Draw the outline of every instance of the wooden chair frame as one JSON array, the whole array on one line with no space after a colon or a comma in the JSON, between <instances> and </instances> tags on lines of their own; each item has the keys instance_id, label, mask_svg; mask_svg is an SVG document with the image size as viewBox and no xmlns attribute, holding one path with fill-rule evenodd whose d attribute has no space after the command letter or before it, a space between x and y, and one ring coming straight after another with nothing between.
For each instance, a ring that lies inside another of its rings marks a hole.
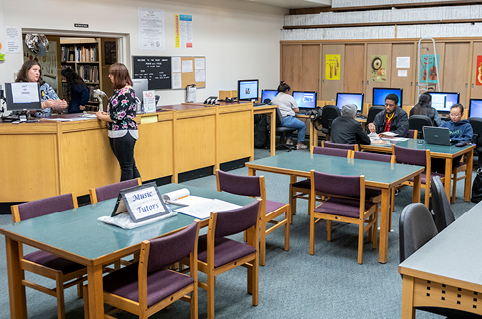
<instances>
[{"instance_id":1,"label":"wooden chair frame","mask_svg":"<svg viewBox=\"0 0 482 319\"><path fill-rule=\"evenodd\" d=\"M456 186L458 181L463 180L466 178L466 174L465 175L461 176L457 176L459 172L464 172L466 173L467 169L466 157L464 154L461 162L465 163L464 164L460 166L453 168L452 173L452 177L453 183L451 199L451 203L455 203L456 191Z\"/></svg>"},{"instance_id":2,"label":"wooden chair frame","mask_svg":"<svg viewBox=\"0 0 482 319\"><path fill-rule=\"evenodd\" d=\"M364 233L370 230L369 235L369 239L373 244L373 248L377 248L378 227L378 203L376 203L367 210L365 210L365 178L362 174L360 177L360 209L358 218L349 217L337 215L315 212L315 195L316 193L314 183L314 170L311 170L311 188L310 211L310 255L314 255L315 231L315 224L322 220L326 220L327 234L327 240L331 242L332 236L332 229L331 227L332 221L338 221L348 223L357 224L359 228L358 243L358 263L362 265L363 245L363 241ZM325 194L328 198L332 194Z\"/></svg>"},{"instance_id":3,"label":"wooden chair frame","mask_svg":"<svg viewBox=\"0 0 482 319\"><path fill-rule=\"evenodd\" d=\"M89 190L89 195L91 204L99 203L98 202L96 190L96 188L94 188ZM136 178L138 181L138 185L142 185L142 182L140 178Z\"/></svg>"},{"instance_id":4,"label":"wooden chair frame","mask_svg":"<svg viewBox=\"0 0 482 319\"><path fill-rule=\"evenodd\" d=\"M352 151L359 151L359 146L358 144L354 144L354 150ZM324 142L326 142L322 140L321 143L321 147L325 147ZM351 151L353 150L348 150ZM328 145L327 147L329 147Z\"/></svg>"},{"instance_id":5,"label":"wooden chair frame","mask_svg":"<svg viewBox=\"0 0 482 319\"><path fill-rule=\"evenodd\" d=\"M28 271L35 274L55 280L56 284L55 288L49 288L27 280L22 277L22 285L44 293L54 297L57 299L57 314L59 319L64 319L65 317L64 289L77 285L77 294L80 299L83 295L82 284L87 278L85 276L87 272L85 267L76 271L66 274L61 271L32 262L23 258L23 245L19 245L19 255L21 256L20 265L22 271ZM11 209L13 221L15 223L21 221L18 205L12 205ZM71 193L74 208L78 208L78 202L75 193Z\"/></svg>"}]
</instances>

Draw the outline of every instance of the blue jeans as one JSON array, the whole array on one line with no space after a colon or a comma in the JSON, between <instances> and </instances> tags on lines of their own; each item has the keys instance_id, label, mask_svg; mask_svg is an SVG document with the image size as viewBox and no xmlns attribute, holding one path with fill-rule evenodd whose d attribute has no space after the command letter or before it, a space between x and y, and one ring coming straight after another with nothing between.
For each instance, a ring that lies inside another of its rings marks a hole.
<instances>
[{"instance_id":1,"label":"blue jeans","mask_svg":"<svg viewBox=\"0 0 482 319\"><path fill-rule=\"evenodd\" d=\"M285 127L294 128L298 129L298 143L305 141L306 127L305 123L298 119L292 116L285 116L284 118L283 116L283 121L282 126ZM292 132L286 132L286 138L291 140L292 138Z\"/></svg>"}]
</instances>

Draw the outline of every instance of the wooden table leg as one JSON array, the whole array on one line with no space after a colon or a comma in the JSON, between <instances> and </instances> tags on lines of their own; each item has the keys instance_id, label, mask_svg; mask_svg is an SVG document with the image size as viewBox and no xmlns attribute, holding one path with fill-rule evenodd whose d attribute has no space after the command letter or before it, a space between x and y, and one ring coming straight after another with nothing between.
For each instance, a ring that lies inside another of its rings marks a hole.
<instances>
[{"instance_id":1,"label":"wooden table leg","mask_svg":"<svg viewBox=\"0 0 482 319\"><path fill-rule=\"evenodd\" d=\"M420 202L421 194L421 173L414 177L413 187L412 202L413 203L418 203Z\"/></svg>"},{"instance_id":2,"label":"wooden table leg","mask_svg":"<svg viewBox=\"0 0 482 319\"><path fill-rule=\"evenodd\" d=\"M402 302L402 306L401 319L415 319L415 308L413 307L414 301L414 278L403 274Z\"/></svg>"},{"instance_id":3,"label":"wooden table leg","mask_svg":"<svg viewBox=\"0 0 482 319\"><path fill-rule=\"evenodd\" d=\"M103 288L102 265L89 266L87 267L88 283L88 300L89 318L104 318L104 309L103 292Z\"/></svg>"},{"instance_id":4,"label":"wooden table leg","mask_svg":"<svg viewBox=\"0 0 482 319\"><path fill-rule=\"evenodd\" d=\"M272 112L271 113L271 126L270 130L271 130L270 152L270 156L274 156L275 155L276 147L276 108L273 108Z\"/></svg>"},{"instance_id":5,"label":"wooden table leg","mask_svg":"<svg viewBox=\"0 0 482 319\"><path fill-rule=\"evenodd\" d=\"M465 182L464 193L464 197L466 202L470 202L471 190L472 182L473 162L473 147L470 151L465 154L466 156L466 161L467 165Z\"/></svg>"},{"instance_id":6,"label":"wooden table leg","mask_svg":"<svg viewBox=\"0 0 482 319\"><path fill-rule=\"evenodd\" d=\"M379 263L386 263L387 261L388 240L389 226L388 222L390 221L388 217L389 213L389 206L391 189L382 189L380 221L380 234L379 257Z\"/></svg>"},{"instance_id":7,"label":"wooden table leg","mask_svg":"<svg viewBox=\"0 0 482 319\"><path fill-rule=\"evenodd\" d=\"M452 174L452 167L453 159L451 158L447 158L445 162L446 162L445 167L445 183L444 187L446 192L447 198L451 199L451 194Z\"/></svg>"},{"instance_id":8,"label":"wooden table leg","mask_svg":"<svg viewBox=\"0 0 482 319\"><path fill-rule=\"evenodd\" d=\"M22 284L22 280L24 279L24 272L20 266L20 245L22 245L6 236L6 258L8 278L9 297L10 309L10 318L27 318L26 297L25 288Z\"/></svg>"},{"instance_id":9,"label":"wooden table leg","mask_svg":"<svg viewBox=\"0 0 482 319\"><path fill-rule=\"evenodd\" d=\"M251 168L248 168L248 175L251 176L256 176L256 170Z\"/></svg>"}]
</instances>

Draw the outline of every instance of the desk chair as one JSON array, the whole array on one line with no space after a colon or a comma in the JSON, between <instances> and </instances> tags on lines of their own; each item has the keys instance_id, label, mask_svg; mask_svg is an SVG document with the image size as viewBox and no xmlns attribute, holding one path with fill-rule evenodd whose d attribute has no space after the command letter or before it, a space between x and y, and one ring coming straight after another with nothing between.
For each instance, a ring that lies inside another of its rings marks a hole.
<instances>
[{"instance_id":1,"label":"desk chair","mask_svg":"<svg viewBox=\"0 0 482 319\"><path fill-rule=\"evenodd\" d=\"M343 149L355 151L359 151L359 145L357 144L345 144L335 143L327 141L322 141L322 147L335 148L339 149Z\"/></svg>"},{"instance_id":2,"label":"desk chair","mask_svg":"<svg viewBox=\"0 0 482 319\"><path fill-rule=\"evenodd\" d=\"M295 144L291 145L286 144L286 132L293 132L296 130L295 128L285 127L282 126L283 122L283 118L281 112L279 108L276 108L276 132L280 137L280 141L278 145L276 145L276 149L288 149L286 150L291 151L296 148Z\"/></svg>"},{"instance_id":3,"label":"desk chair","mask_svg":"<svg viewBox=\"0 0 482 319\"><path fill-rule=\"evenodd\" d=\"M409 129L408 136L410 138L414 139L418 139L418 130Z\"/></svg>"},{"instance_id":4,"label":"desk chair","mask_svg":"<svg viewBox=\"0 0 482 319\"><path fill-rule=\"evenodd\" d=\"M367 115L367 119L366 126L374 121L375 116L380 112L384 111L384 106L371 106L369 110Z\"/></svg>"},{"instance_id":5,"label":"desk chair","mask_svg":"<svg viewBox=\"0 0 482 319\"><path fill-rule=\"evenodd\" d=\"M472 142L477 145L476 146L474 150L475 155L479 156L478 157L478 168L482 167L482 118L478 118L470 117L468 119L473 129L473 140Z\"/></svg>"},{"instance_id":6,"label":"desk chair","mask_svg":"<svg viewBox=\"0 0 482 319\"><path fill-rule=\"evenodd\" d=\"M442 182L439 176L435 176L432 180L431 190L432 192L432 203L433 215L434 219L438 232L440 232L444 229L450 224L455 221L454 213L451 209L450 204L448 199Z\"/></svg>"},{"instance_id":7,"label":"desk chair","mask_svg":"<svg viewBox=\"0 0 482 319\"><path fill-rule=\"evenodd\" d=\"M212 212L209 221L208 231L207 235L200 236L198 246L198 270L207 275L207 282L197 282L200 288L207 290L208 308L208 319L213 319L215 311L214 302L215 276L225 272L238 266L242 266L248 269L248 293L252 294L252 302L253 306L258 305L259 298L258 294L259 282L259 257L258 253L259 241L259 222L261 210L261 201L257 200L256 202L238 209L222 212ZM236 241L225 237L245 231L247 229L247 243Z\"/></svg>"},{"instance_id":8,"label":"desk chair","mask_svg":"<svg viewBox=\"0 0 482 319\"><path fill-rule=\"evenodd\" d=\"M409 118L409 129L416 130L418 131L418 139L423 139L423 127L426 126L433 126L433 122L432 121L428 116L422 115L411 115Z\"/></svg>"},{"instance_id":9,"label":"desk chair","mask_svg":"<svg viewBox=\"0 0 482 319\"><path fill-rule=\"evenodd\" d=\"M90 189L89 192L91 204L95 204L95 203L118 197L120 191L126 188L137 186L142 184L140 178L133 179L124 181L93 189Z\"/></svg>"},{"instance_id":10,"label":"desk chair","mask_svg":"<svg viewBox=\"0 0 482 319\"><path fill-rule=\"evenodd\" d=\"M168 306L179 299L191 303L191 319L198 319L198 300L197 255L198 236L200 224L197 220L189 226L168 236L142 241L139 262L126 267L107 275L103 279L103 295L105 303L117 308L130 312L142 318L147 318L155 313ZM178 262L184 258L188 258L190 266L189 276L166 268ZM87 286L84 286L84 311L88 314L88 299ZM106 315L106 318L114 318Z\"/></svg>"},{"instance_id":11,"label":"desk chair","mask_svg":"<svg viewBox=\"0 0 482 319\"><path fill-rule=\"evenodd\" d=\"M359 229L358 236L358 263L362 265L363 243L364 232L369 231L369 240L373 243L373 248L377 248L378 204L365 201L365 180L364 176L341 176L321 173L311 170L310 222L310 254L314 256L315 230L315 224L322 220L326 220L328 242L332 240L332 236L331 221L337 221L354 224L357 224ZM315 197L317 193L321 193L325 196L330 198L316 207Z\"/></svg>"},{"instance_id":12,"label":"desk chair","mask_svg":"<svg viewBox=\"0 0 482 319\"><path fill-rule=\"evenodd\" d=\"M332 123L334 119L341 116L341 114L340 110L337 106L333 105L324 105L321 118L322 132L327 135L326 136L326 140L329 140L329 137L331 133L331 129Z\"/></svg>"},{"instance_id":13,"label":"desk chair","mask_svg":"<svg viewBox=\"0 0 482 319\"><path fill-rule=\"evenodd\" d=\"M58 318L65 319L64 289L77 284L77 288L78 298L82 297L82 283L85 279L86 270L85 266L65 259L45 251L40 250L24 255L22 247L20 247L20 265L22 271L28 271L51 279L56 281L56 288L48 288L22 278L22 285L56 297L57 301L57 312ZM73 209L78 207L77 199L74 193L72 193L38 200L11 206L11 210L14 223L25 220L49 214Z\"/></svg>"},{"instance_id":14,"label":"desk chair","mask_svg":"<svg viewBox=\"0 0 482 319\"><path fill-rule=\"evenodd\" d=\"M424 150L412 149L401 147L396 145L392 145L392 154L396 156L396 161L399 163L414 165L423 166L425 167L425 171L421 173L421 187L425 189L425 204L428 209L429 204L430 192L431 179L435 176L440 176L444 181L444 174L435 172L431 172L431 163L430 150ZM403 183L405 185L413 186L414 179L411 179Z\"/></svg>"},{"instance_id":15,"label":"desk chair","mask_svg":"<svg viewBox=\"0 0 482 319\"><path fill-rule=\"evenodd\" d=\"M289 251L289 229L291 218L291 214L290 205L267 200L266 195L265 179L264 176L243 176L227 173L218 169L215 171L217 184L217 191L222 192L222 191L243 196L257 197L261 199L260 218L260 265L265 266L266 246L266 235L281 227L285 227L285 237L284 250ZM279 222L273 219L283 214L285 218ZM267 223L275 224L267 229Z\"/></svg>"}]
</instances>

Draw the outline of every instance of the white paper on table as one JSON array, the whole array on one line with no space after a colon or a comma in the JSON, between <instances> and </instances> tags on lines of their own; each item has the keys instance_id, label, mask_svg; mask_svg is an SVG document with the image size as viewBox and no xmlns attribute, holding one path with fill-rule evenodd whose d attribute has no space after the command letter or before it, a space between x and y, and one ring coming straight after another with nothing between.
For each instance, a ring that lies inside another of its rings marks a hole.
<instances>
[{"instance_id":1,"label":"white paper on table","mask_svg":"<svg viewBox=\"0 0 482 319\"><path fill-rule=\"evenodd\" d=\"M211 212L219 212L232 210L237 209L243 207L238 205L216 199L213 199L208 202L202 203L195 205L181 208L176 210L177 212L192 216L196 218L202 219L206 219L210 217Z\"/></svg>"},{"instance_id":2,"label":"white paper on table","mask_svg":"<svg viewBox=\"0 0 482 319\"><path fill-rule=\"evenodd\" d=\"M205 198L197 196L190 195L188 188L183 188L178 190L161 195L162 199L167 203L181 206L188 206L195 205L212 201L212 199Z\"/></svg>"},{"instance_id":3,"label":"white paper on table","mask_svg":"<svg viewBox=\"0 0 482 319\"><path fill-rule=\"evenodd\" d=\"M389 136L396 136L399 134L390 131L386 132L380 133L380 135Z\"/></svg>"}]
</instances>

